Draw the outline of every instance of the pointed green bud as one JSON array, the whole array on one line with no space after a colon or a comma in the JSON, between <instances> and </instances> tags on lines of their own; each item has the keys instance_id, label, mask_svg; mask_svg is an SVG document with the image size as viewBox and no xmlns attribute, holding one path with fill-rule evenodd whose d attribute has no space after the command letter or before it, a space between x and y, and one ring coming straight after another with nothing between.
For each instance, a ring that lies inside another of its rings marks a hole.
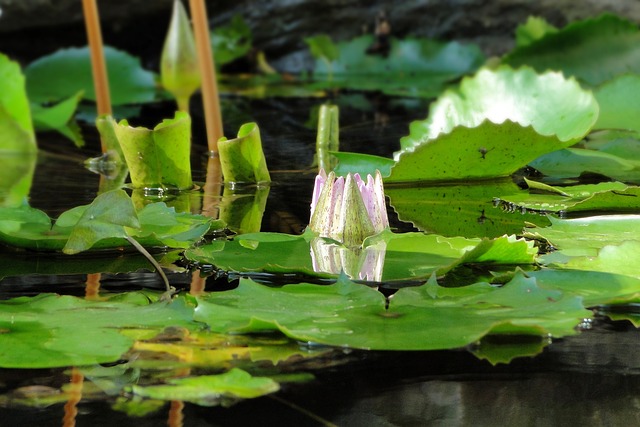
<instances>
[{"instance_id":1,"label":"pointed green bud","mask_svg":"<svg viewBox=\"0 0 640 427\"><path fill-rule=\"evenodd\" d=\"M194 34L185 10L180 0L175 0L170 24L162 52L160 68L162 86L174 96L178 102L179 110L188 111L189 98L200 86L200 78Z\"/></svg>"}]
</instances>

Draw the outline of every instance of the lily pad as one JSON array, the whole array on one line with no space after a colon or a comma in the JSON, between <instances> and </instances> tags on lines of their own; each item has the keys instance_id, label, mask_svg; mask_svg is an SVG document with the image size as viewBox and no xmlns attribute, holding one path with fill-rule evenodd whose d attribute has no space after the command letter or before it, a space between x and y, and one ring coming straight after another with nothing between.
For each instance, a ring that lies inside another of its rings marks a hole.
<instances>
[{"instance_id":1,"label":"lily pad","mask_svg":"<svg viewBox=\"0 0 640 427\"><path fill-rule=\"evenodd\" d=\"M580 298L564 295L558 291L543 290L536 285L535 280L519 275L499 290L482 283L456 289L454 293L438 296L439 286L433 280L421 287L400 289L390 300L387 309L385 298L374 289L352 283L344 278L329 286L298 284L275 288L260 286L248 279L242 279L238 288L228 292L211 294L199 298L195 318L209 324L213 331L241 333L277 330L292 338L302 341L364 349L391 350L428 350L457 348L470 344L491 333L546 335L561 336L576 333L574 328L583 318L591 316L591 312L583 308Z\"/></svg>"},{"instance_id":2,"label":"lily pad","mask_svg":"<svg viewBox=\"0 0 640 427\"><path fill-rule=\"evenodd\" d=\"M495 70L481 70L475 77L463 79L458 89L445 92L431 107L429 116L425 121L412 122L410 135L401 139L402 152L396 153L397 161L387 181L402 181L472 179L507 176L543 154L573 145L588 132L597 119L598 106L592 94L580 88L575 80L567 80L561 74L552 72L539 75L529 68L514 69L503 66Z\"/></svg>"},{"instance_id":3,"label":"lily pad","mask_svg":"<svg viewBox=\"0 0 640 427\"><path fill-rule=\"evenodd\" d=\"M390 50L388 56L370 54L366 51L376 42L372 35L365 35L346 42L336 43L337 57L334 61L332 56L323 56L316 61L314 76L318 81L315 86L321 88L332 87L341 87L359 90L374 90L396 95L415 96L434 96L440 91L444 83L476 70L484 61L483 55L476 45L463 45L457 42L440 42L428 39L406 38L402 40L392 37L390 41Z\"/></svg>"},{"instance_id":4,"label":"lily pad","mask_svg":"<svg viewBox=\"0 0 640 427\"><path fill-rule=\"evenodd\" d=\"M149 304L148 298L141 294L130 293L124 301L90 301L74 297L49 294L41 294L35 297L21 297L0 302L0 366L4 368L43 368L84 365L117 361L132 345L134 340L120 333L119 329L132 327L157 328L158 332L165 327L170 325L191 328L199 328L198 324L192 321L193 309L182 300L175 300L170 304Z\"/></svg>"},{"instance_id":5,"label":"lily pad","mask_svg":"<svg viewBox=\"0 0 640 427\"><path fill-rule=\"evenodd\" d=\"M533 211L548 213L590 212L596 211L617 212L630 211L637 212L640 207L640 187L631 186L618 182L610 182L595 184L560 187L552 187L548 185L544 192L538 183L527 181L529 185L529 191L522 191L501 197L500 200L508 210Z\"/></svg>"},{"instance_id":6,"label":"lily pad","mask_svg":"<svg viewBox=\"0 0 640 427\"><path fill-rule=\"evenodd\" d=\"M566 76L574 76L591 85L596 85L612 79L618 75L633 72L640 73L640 32L636 24L610 14L604 14L597 18L574 22L556 32L545 32L544 36L522 47L518 47L504 57L503 62L514 66L527 65L534 67L539 72L550 70L562 71Z\"/></svg>"},{"instance_id":7,"label":"lily pad","mask_svg":"<svg viewBox=\"0 0 640 427\"><path fill-rule=\"evenodd\" d=\"M146 386L146 387L134 385L130 388L133 394L154 399L187 401L205 406L212 406L226 403L223 399L243 399L259 397L276 391L280 388L277 382L267 377L253 377L247 372L237 368L234 368L225 373L217 375L205 375L196 377L169 379L166 385Z\"/></svg>"},{"instance_id":8,"label":"lily pad","mask_svg":"<svg viewBox=\"0 0 640 427\"><path fill-rule=\"evenodd\" d=\"M597 102L591 93L582 89L575 79L564 77L561 73L551 72L539 74L529 67L523 67L516 69L506 66L501 66L494 70L483 69L474 76L463 79L458 88L449 90L439 97L431 106L427 120L412 122L410 135L401 139L401 148L407 148L436 138L441 134L449 134L458 126L473 128L477 127L487 120L494 124L513 122L524 128L530 126L542 136L555 136L563 143L569 145L578 141L589 131L597 119L599 110ZM525 141L520 140L518 147L524 149Z\"/></svg>"},{"instance_id":9,"label":"lily pad","mask_svg":"<svg viewBox=\"0 0 640 427\"><path fill-rule=\"evenodd\" d=\"M86 99L95 101L95 95L91 70L90 55L88 47L63 49L34 61L25 68L25 74L27 81L27 91L31 102L42 103L60 101L82 91ZM150 102L156 98L156 90L155 75L141 67L140 60L124 52L109 46L104 46L104 53L107 69L112 104L117 105Z\"/></svg>"},{"instance_id":10,"label":"lily pad","mask_svg":"<svg viewBox=\"0 0 640 427\"><path fill-rule=\"evenodd\" d=\"M596 89L594 93L600 107L600 114L596 123L593 129L625 129L640 132L640 120L637 119L640 115L640 75L635 74L633 75L624 75L605 83Z\"/></svg>"},{"instance_id":11,"label":"lily pad","mask_svg":"<svg viewBox=\"0 0 640 427\"><path fill-rule=\"evenodd\" d=\"M616 180L630 182L640 182L640 162L629 156L630 153L623 157L610 153L580 148L567 148L542 155L528 164L543 174L555 179L570 178L576 178L585 173L596 173Z\"/></svg>"},{"instance_id":12,"label":"lily pad","mask_svg":"<svg viewBox=\"0 0 640 427\"><path fill-rule=\"evenodd\" d=\"M116 248L130 245L123 237L132 236L144 246L162 246L185 248L200 240L211 226L222 229L222 221L213 221L208 217L186 213L177 213L162 202L148 204L136 214L131 201L123 190L114 190L103 194L90 205L79 206L63 213L53 225L51 220L46 213L28 206L21 206L17 208L0 208L0 240L11 246L34 250L51 251L59 251L66 247L67 253L75 253L92 248Z\"/></svg>"}]
</instances>

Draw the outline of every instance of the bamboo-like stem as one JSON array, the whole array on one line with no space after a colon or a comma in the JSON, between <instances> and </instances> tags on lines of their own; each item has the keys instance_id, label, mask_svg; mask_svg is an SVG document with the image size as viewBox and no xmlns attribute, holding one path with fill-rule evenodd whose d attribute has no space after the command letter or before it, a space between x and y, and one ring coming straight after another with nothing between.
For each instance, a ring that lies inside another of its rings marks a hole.
<instances>
[{"instance_id":1,"label":"bamboo-like stem","mask_svg":"<svg viewBox=\"0 0 640 427\"><path fill-rule=\"evenodd\" d=\"M98 115L112 115L109 87L107 72L103 49L101 30L96 0L82 0L85 23L88 41L90 47L92 71L97 107L97 111ZM103 143L102 152L106 152L106 148Z\"/></svg>"},{"instance_id":2,"label":"bamboo-like stem","mask_svg":"<svg viewBox=\"0 0 640 427\"><path fill-rule=\"evenodd\" d=\"M201 75L201 89L203 101L208 144L208 148L212 152L218 153L218 141L223 135L222 119L220 109L215 67L210 40L208 21L205 2L204 0L189 0L190 8L198 57L198 61Z\"/></svg>"}]
</instances>

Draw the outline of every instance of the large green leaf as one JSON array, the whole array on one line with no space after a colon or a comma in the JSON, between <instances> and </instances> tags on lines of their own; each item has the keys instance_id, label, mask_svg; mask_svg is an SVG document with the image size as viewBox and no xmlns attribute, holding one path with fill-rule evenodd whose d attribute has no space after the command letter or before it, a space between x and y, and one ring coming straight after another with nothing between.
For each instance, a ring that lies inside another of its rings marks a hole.
<instances>
[{"instance_id":1,"label":"large green leaf","mask_svg":"<svg viewBox=\"0 0 640 427\"><path fill-rule=\"evenodd\" d=\"M247 372L237 368L233 368L226 373L215 375L205 375L194 377L169 379L166 385L146 386L132 385L131 390L133 394L153 399L186 401L205 406L211 406L225 403L225 399L254 398L277 391L279 387L278 382L266 377L253 377Z\"/></svg>"},{"instance_id":2,"label":"large green leaf","mask_svg":"<svg viewBox=\"0 0 640 427\"><path fill-rule=\"evenodd\" d=\"M120 333L119 329L136 328L149 328L158 332L168 326L199 328L198 324L192 321L193 308L180 299L174 301L170 304L150 304L146 295L131 293L122 301L91 301L69 296L61 296L50 294L41 294L36 297L22 297L0 302L0 368L42 368L85 365L117 361L130 347L134 340Z\"/></svg>"},{"instance_id":3,"label":"large green leaf","mask_svg":"<svg viewBox=\"0 0 640 427\"><path fill-rule=\"evenodd\" d=\"M5 55L0 53L0 109L15 122L21 130L31 137L31 144L26 145L22 151L33 151L35 144L29 104L25 90L25 79L18 64L12 61ZM5 145L9 142L3 137L0 147L1 150L6 150ZM0 125L4 124L6 118L2 117L0 121Z\"/></svg>"},{"instance_id":4,"label":"large green leaf","mask_svg":"<svg viewBox=\"0 0 640 427\"><path fill-rule=\"evenodd\" d=\"M491 333L521 334L562 336L575 333L574 327L584 318L591 316L591 312L583 308L579 297L562 295L559 291L543 290L536 285L535 280L519 275L502 288L496 289L485 283L454 289L441 288L433 281L421 287L400 289L390 300L387 309L385 298L373 289L352 283L343 278L335 284L327 286L300 284L271 288L258 285L248 279L242 279L238 288L232 291L212 294L199 298L195 318L210 325L212 330L222 332L252 332L278 330L290 337L301 341L366 349L391 350L426 350L456 348L470 344Z\"/></svg>"},{"instance_id":5,"label":"large green leaf","mask_svg":"<svg viewBox=\"0 0 640 427\"><path fill-rule=\"evenodd\" d=\"M640 132L640 95L640 75L635 74L631 75L623 75L613 80L607 82L596 89L594 93L600 107L600 114L596 123L593 129L625 129Z\"/></svg>"},{"instance_id":6,"label":"large green leaf","mask_svg":"<svg viewBox=\"0 0 640 427\"><path fill-rule=\"evenodd\" d=\"M230 241L216 241L210 244L187 250L185 254L188 259L204 264L211 264L219 270L247 274L271 273L275 274L294 273L323 277L338 277L341 268L354 277L371 277L375 270L383 270L378 280L391 281L426 279L435 272L443 274L465 263L473 263L491 265L532 264L535 251L530 243L508 237L493 239L469 239L461 237L450 238L420 233L406 233L402 234L384 233L365 240L362 250L350 250L329 239L318 249L311 233L307 232L304 236L297 236L275 233L257 233L241 235ZM377 256L377 260L366 259L369 246ZM311 254L313 245L314 256L322 259L314 261Z\"/></svg>"},{"instance_id":7,"label":"large green leaf","mask_svg":"<svg viewBox=\"0 0 640 427\"><path fill-rule=\"evenodd\" d=\"M568 76L574 76L592 85L596 85L628 72L640 72L640 32L636 24L609 14L605 14L597 18L574 22L556 32L545 32L544 36L524 46L516 48L504 58L503 62L515 66L530 65L540 72L551 70L561 71Z\"/></svg>"},{"instance_id":8,"label":"large green leaf","mask_svg":"<svg viewBox=\"0 0 640 427\"><path fill-rule=\"evenodd\" d=\"M84 96L90 100L95 100L95 94L92 77L89 51L88 47L63 49L34 61L26 67L25 72L27 83L27 89L31 102L44 103L65 99L80 91L84 91ZM156 98L156 86L154 74L141 68L140 60L124 52L105 45L104 52L109 80L109 85L112 105L150 102Z\"/></svg>"},{"instance_id":9,"label":"large green leaf","mask_svg":"<svg viewBox=\"0 0 640 427\"><path fill-rule=\"evenodd\" d=\"M573 142L563 142L554 135L544 136L531 127L523 127L519 124L509 121L498 124L486 121L476 127L471 128L462 126L456 127L449 133L440 135L401 152L386 181L395 182L484 179L509 176L541 155L573 144Z\"/></svg>"},{"instance_id":10,"label":"large green leaf","mask_svg":"<svg viewBox=\"0 0 640 427\"><path fill-rule=\"evenodd\" d=\"M551 72L540 74L527 67L516 69L506 66L501 66L494 70L483 69L474 76L463 79L458 87L447 91L432 104L428 119L411 123L410 135L401 140L402 147L407 148L449 133L459 126L474 128L486 121L497 124L513 121L523 127L531 126L537 133L546 136L556 136L559 140L568 145L579 140L588 133L598 117L598 104L591 93L582 89L574 79L567 79L561 73ZM526 141L519 140L518 148L525 149Z\"/></svg>"},{"instance_id":11,"label":"large green leaf","mask_svg":"<svg viewBox=\"0 0 640 427\"><path fill-rule=\"evenodd\" d=\"M444 83L473 71L481 65L484 58L479 48L474 45L463 45L456 42L443 43L427 39L406 38L402 40L391 37L390 42L390 51L387 56L368 54L366 50L376 42L372 35L365 35L346 42L336 43L337 59L331 61L326 55L316 61L314 77L321 77L325 80L318 82L315 87L343 87L360 90L381 90L386 93L413 96L434 96L440 91Z\"/></svg>"},{"instance_id":12,"label":"large green leaf","mask_svg":"<svg viewBox=\"0 0 640 427\"><path fill-rule=\"evenodd\" d=\"M495 70L482 70L473 77L463 79L458 89L445 92L431 107L429 116L425 121L412 122L409 135L401 140L402 149L387 181L404 181L481 178L508 176L542 154L573 145L588 132L597 119L598 106L592 94L580 88L575 80L566 80L561 74L552 72L539 75L529 68L514 70L509 67L503 66Z\"/></svg>"}]
</instances>

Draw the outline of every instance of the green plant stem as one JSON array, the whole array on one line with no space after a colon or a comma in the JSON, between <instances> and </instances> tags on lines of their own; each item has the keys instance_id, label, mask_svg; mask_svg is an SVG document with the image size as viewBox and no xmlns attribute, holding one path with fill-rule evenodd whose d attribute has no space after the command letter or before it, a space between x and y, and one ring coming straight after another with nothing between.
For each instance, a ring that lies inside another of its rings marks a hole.
<instances>
[{"instance_id":1,"label":"green plant stem","mask_svg":"<svg viewBox=\"0 0 640 427\"><path fill-rule=\"evenodd\" d=\"M145 248L131 236L126 236L127 241L131 244L153 265L165 284L166 290L164 294L160 297L160 301L170 301L172 296L176 293L176 289L170 285L168 279L161 266Z\"/></svg>"}]
</instances>

